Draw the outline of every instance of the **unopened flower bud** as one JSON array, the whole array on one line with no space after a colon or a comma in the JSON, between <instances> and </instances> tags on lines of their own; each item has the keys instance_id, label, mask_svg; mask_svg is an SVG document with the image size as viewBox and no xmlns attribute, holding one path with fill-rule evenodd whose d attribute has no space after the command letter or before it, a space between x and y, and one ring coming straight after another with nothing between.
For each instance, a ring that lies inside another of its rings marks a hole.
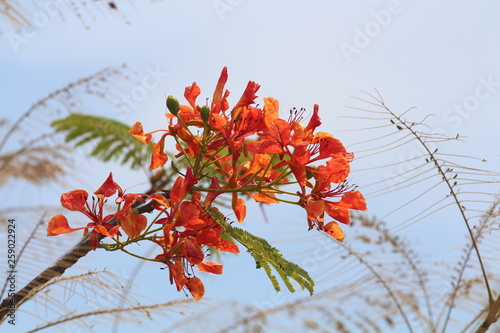
<instances>
[{"instance_id":1,"label":"unopened flower bud","mask_svg":"<svg viewBox=\"0 0 500 333\"><path fill-rule=\"evenodd\" d=\"M168 109L173 115L177 115L180 108L179 103L179 102L174 96L170 95L167 98L166 105Z\"/></svg>"},{"instance_id":2,"label":"unopened flower bud","mask_svg":"<svg viewBox=\"0 0 500 333\"><path fill-rule=\"evenodd\" d=\"M206 122L207 122L209 118L211 110L210 109L207 105L205 105L200 109L200 113L201 117L205 123Z\"/></svg>"}]
</instances>

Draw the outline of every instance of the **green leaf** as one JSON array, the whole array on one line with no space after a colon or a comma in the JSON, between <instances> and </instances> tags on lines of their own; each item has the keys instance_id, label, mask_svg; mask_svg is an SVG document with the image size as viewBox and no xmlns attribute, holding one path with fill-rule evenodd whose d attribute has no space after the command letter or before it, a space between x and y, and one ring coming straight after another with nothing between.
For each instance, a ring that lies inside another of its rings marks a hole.
<instances>
[{"instance_id":1,"label":"green leaf","mask_svg":"<svg viewBox=\"0 0 500 333\"><path fill-rule=\"evenodd\" d=\"M105 162L112 160L117 160L124 164L129 164L132 169L137 169L148 166L152 149L151 145L147 146L142 143L129 134L130 126L108 118L74 113L65 118L54 121L51 125L57 132L67 132L65 140L72 143L77 147L87 144L94 144L91 155Z\"/></svg>"},{"instance_id":2,"label":"green leaf","mask_svg":"<svg viewBox=\"0 0 500 333\"><path fill-rule=\"evenodd\" d=\"M225 232L246 248L248 253L254 258L256 264L256 268L263 268L277 292L281 290L277 277L272 271L277 272L283 282L290 292L296 292L290 280L294 280L302 289L307 289L312 296L314 289L314 282L307 272L298 265L287 260L282 256L279 250L270 245L266 240L239 228L233 226L225 221L225 219L221 213L211 209L211 213L215 220L221 225Z\"/></svg>"}]
</instances>

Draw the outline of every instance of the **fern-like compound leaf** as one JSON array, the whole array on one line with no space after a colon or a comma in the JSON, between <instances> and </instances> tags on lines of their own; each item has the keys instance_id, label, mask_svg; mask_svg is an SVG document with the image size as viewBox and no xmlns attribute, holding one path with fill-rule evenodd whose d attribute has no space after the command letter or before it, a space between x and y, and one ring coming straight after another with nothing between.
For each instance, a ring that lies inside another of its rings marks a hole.
<instances>
[{"instance_id":1,"label":"fern-like compound leaf","mask_svg":"<svg viewBox=\"0 0 500 333\"><path fill-rule=\"evenodd\" d=\"M132 169L139 169L140 167L147 166L149 162L149 156L152 150L151 146L147 146L137 140L128 133L131 127L115 120L102 117L73 113L68 116L68 117L54 121L51 125L57 132L67 132L65 139L68 142L73 142L74 146L77 147L87 144L94 144L90 154L91 155L105 162L112 160L117 160L124 164L129 164Z\"/></svg>"}]
</instances>

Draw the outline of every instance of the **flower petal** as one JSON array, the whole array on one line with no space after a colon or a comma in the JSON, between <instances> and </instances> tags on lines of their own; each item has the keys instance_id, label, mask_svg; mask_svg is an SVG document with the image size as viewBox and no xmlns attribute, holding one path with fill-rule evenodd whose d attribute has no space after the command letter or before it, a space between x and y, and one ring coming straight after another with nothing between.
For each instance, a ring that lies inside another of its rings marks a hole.
<instances>
[{"instance_id":1,"label":"flower petal","mask_svg":"<svg viewBox=\"0 0 500 333\"><path fill-rule=\"evenodd\" d=\"M129 131L129 133L137 139L145 144L149 144L152 138L152 134L150 133L144 133L143 127L141 123L140 122L136 122Z\"/></svg>"},{"instance_id":2,"label":"flower petal","mask_svg":"<svg viewBox=\"0 0 500 333\"><path fill-rule=\"evenodd\" d=\"M95 225L94 228L93 233L96 233L101 234L107 237L111 237L111 236L108 231L108 230L105 226L101 225Z\"/></svg>"},{"instance_id":3,"label":"flower petal","mask_svg":"<svg viewBox=\"0 0 500 333\"><path fill-rule=\"evenodd\" d=\"M173 264L168 263L169 270L170 274L170 281L171 283L175 282L177 290L179 291L183 288L187 281L187 278L184 273L184 269L182 265L182 263L177 261Z\"/></svg>"},{"instance_id":4,"label":"flower petal","mask_svg":"<svg viewBox=\"0 0 500 333\"><path fill-rule=\"evenodd\" d=\"M227 67L224 67L222 71L215 90L213 96L212 103L216 104L220 102L222 98L223 90L228 78L227 69Z\"/></svg>"},{"instance_id":5,"label":"flower petal","mask_svg":"<svg viewBox=\"0 0 500 333\"><path fill-rule=\"evenodd\" d=\"M350 223L350 213L349 209L342 205L338 205L340 204L336 202L323 201L325 202L325 211L329 216L342 223L349 225Z\"/></svg>"},{"instance_id":6,"label":"flower petal","mask_svg":"<svg viewBox=\"0 0 500 333\"><path fill-rule=\"evenodd\" d=\"M193 241L187 238L184 238L183 240L186 259L191 263L194 264L198 264L202 262L204 258L204 255L200 245L195 241Z\"/></svg>"},{"instance_id":7,"label":"flower petal","mask_svg":"<svg viewBox=\"0 0 500 333\"><path fill-rule=\"evenodd\" d=\"M306 209L308 217L308 218L316 220L322 220L322 216L325 210L325 201L323 200L316 200L318 201L313 201L307 202Z\"/></svg>"},{"instance_id":8,"label":"flower petal","mask_svg":"<svg viewBox=\"0 0 500 333\"><path fill-rule=\"evenodd\" d=\"M211 205L213 202L222 192L208 192L205 197L204 202L207 205ZM218 177L214 176L213 175L211 183L209 187L211 189L220 189Z\"/></svg>"},{"instance_id":9,"label":"flower petal","mask_svg":"<svg viewBox=\"0 0 500 333\"><path fill-rule=\"evenodd\" d=\"M181 218L179 222L184 227L189 230L199 230L205 226L205 222L199 218L200 212L196 205L187 201L183 201L180 206Z\"/></svg>"},{"instance_id":10,"label":"flower petal","mask_svg":"<svg viewBox=\"0 0 500 333\"><path fill-rule=\"evenodd\" d=\"M297 181L301 187L305 187L307 182L306 170L305 166L297 162L290 160L285 162L288 164L291 170Z\"/></svg>"},{"instance_id":11,"label":"flower petal","mask_svg":"<svg viewBox=\"0 0 500 333\"><path fill-rule=\"evenodd\" d=\"M77 211L84 212L84 208L87 202L88 194L86 191L82 190L75 190L62 194L61 197L61 202L62 206L72 211Z\"/></svg>"},{"instance_id":12,"label":"flower petal","mask_svg":"<svg viewBox=\"0 0 500 333\"><path fill-rule=\"evenodd\" d=\"M220 244L221 245L213 246L217 249L221 251L233 253L238 253L240 252L238 247L236 243L228 241L228 240L222 238Z\"/></svg>"},{"instance_id":13,"label":"flower petal","mask_svg":"<svg viewBox=\"0 0 500 333\"><path fill-rule=\"evenodd\" d=\"M120 196L123 195L123 191L119 185L113 180L112 173L110 173L108 177L98 190L97 190L93 193L97 195L101 194L105 197L109 197L113 195L118 191Z\"/></svg>"},{"instance_id":14,"label":"flower petal","mask_svg":"<svg viewBox=\"0 0 500 333\"><path fill-rule=\"evenodd\" d=\"M191 167L188 166L186 172L186 177L179 176L172 187L170 194L170 197L172 205L180 202L184 199L188 192L198 181L194 175L192 171Z\"/></svg>"},{"instance_id":15,"label":"flower petal","mask_svg":"<svg viewBox=\"0 0 500 333\"><path fill-rule=\"evenodd\" d=\"M266 97L268 98L264 98L264 106L263 110L264 114L264 121L266 125L268 128L272 128L273 124L274 124L275 120L279 119L280 115L279 114L279 103L275 98L271 97Z\"/></svg>"},{"instance_id":16,"label":"flower petal","mask_svg":"<svg viewBox=\"0 0 500 333\"><path fill-rule=\"evenodd\" d=\"M196 98L200 95L201 91L201 89L197 86L196 82L192 82L194 83L190 86L185 88L184 96L186 99L190 104L193 109L196 109Z\"/></svg>"},{"instance_id":17,"label":"flower petal","mask_svg":"<svg viewBox=\"0 0 500 333\"><path fill-rule=\"evenodd\" d=\"M246 216L246 206L243 199L238 197L235 204L233 204L233 210L239 223L242 223L244 220Z\"/></svg>"},{"instance_id":18,"label":"flower petal","mask_svg":"<svg viewBox=\"0 0 500 333\"><path fill-rule=\"evenodd\" d=\"M212 246L217 246L221 244L221 240L220 231L213 228L204 228L206 229L202 229L197 233L196 237L196 241L200 244Z\"/></svg>"},{"instance_id":19,"label":"flower petal","mask_svg":"<svg viewBox=\"0 0 500 333\"><path fill-rule=\"evenodd\" d=\"M138 215L134 214L132 208L129 208L128 213L124 219L120 219L120 224L123 230L127 235L131 239L138 237L146 227L147 223L147 218L143 215Z\"/></svg>"},{"instance_id":20,"label":"flower petal","mask_svg":"<svg viewBox=\"0 0 500 333\"><path fill-rule=\"evenodd\" d=\"M366 203L365 199L359 191L351 191L344 194L340 202L340 203L345 205L351 209L353 209L365 211L367 210Z\"/></svg>"},{"instance_id":21,"label":"flower petal","mask_svg":"<svg viewBox=\"0 0 500 333\"><path fill-rule=\"evenodd\" d=\"M320 165L315 172L319 174L318 178L321 184L320 188L325 190L330 187L330 183L341 183L346 180L348 176L350 171L350 167L347 161L340 155L334 155L331 159L326 162L326 165Z\"/></svg>"},{"instance_id":22,"label":"flower petal","mask_svg":"<svg viewBox=\"0 0 500 333\"><path fill-rule=\"evenodd\" d=\"M257 96L255 94L261 86L253 81L249 81L245 90L243 94L238 102L233 109L232 114L232 118L233 120L237 120L241 111L241 108L249 105L254 104L254 100L259 96Z\"/></svg>"},{"instance_id":23,"label":"flower petal","mask_svg":"<svg viewBox=\"0 0 500 333\"><path fill-rule=\"evenodd\" d=\"M74 231L77 230L84 229L82 228L74 229L70 227L69 226L68 222L65 216L61 215L55 215L49 222L47 228L47 236L53 236L65 233L69 233Z\"/></svg>"},{"instance_id":24,"label":"flower petal","mask_svg":"<svg viewBox=\"0 0 500 333\"><path fill-rule=\"evenodd\" d=\"M150 169L153 170L158 168L162 166L168 161L168 157L166 153L164 151L164 147L165 139L168 134L169 133L165 133L158 142L153 145L153 153L151 159Z\"/></svg>"},{"instance_id":25,"label":"flower petal","mask_svg":"<svg viewBox=\"0 0 500 333\"><path fill-rule=\"evenodd\" d=\"M169 208L170 206L169 200L166 197L159 193L153 193L153 194L146 196L150 199L154 200L161 205L166 208Z\"/></svg>"},{"instance_id":26,"label":"flower petal","mask_svg":"<svg viewBox=\"0 0 500 333\"><path fill-rule=\"evenodd\" d=\"M333 221L322 227L322 231L323 230L334 238L340 242L344 242L343 241L345 237L344 233L340 227L336 222Z\"/></svg>"},{"instance_id":27,"label":"flower petal","mask_svg":"<svg viewBox=\"0 0 500 333\"><path fill-rule=\"evenodd\" d=\"M309 121L309 122L305 129L305 134L306 136L312 134L316 128L322 124L321 121L321 120L318 114L319 110L319 106L320 105L316 104L314 106L313 114Z\"/></svg>"},{"instance_id":28,"label":"flower petal","mask_svg":"<svg viewBox=\"0 0 500 333\"><path fill-rule=\"evenodd\" d=\"M364 198L359 191L351 191L344 194L342 198L339 202L333 202L325 201L325 210L327 214L336 220L345 224L350 225L350 213L349 209L353 209L365 211L367 210L366 203Z\"/></svg>"},{"instance_id":29,"label":"flower petal","mask_svg":"<svg viewBox=\"0 0 500 333\"><path fill-rule=\"evenodd\" d=\"M267 154L254 154L246 172L243 174L239 176L239 178L243 178L249 175L253 175L257 174L257 176L262 176L256 173L260 172L266 169L271 162L271 156Z\"/></svg>"},{"instance_id":30,"label":"flower petal","mask_svg":"<svg viewBox=\"0 0 500 333\"><path fill-rule=\"evenodd\" d=\"M207 272L215 274L222 274L223 270L223 265L218 263L212 262L203 262L197 265L201 272L202 271Z\"/></svg>"},{"instance_id":31,"label":"flower petal","mask_svg":"<svg viewBox=\"0 0 500 333\"><path fill-rule=\"evenodd\" d=\"M193 278L188 278L185 284L186 288L188 289L195 300L198 301L204 296L205 290L204 286L202 282L199 278L195 277L191 277Z\"/></svg>"},{"instance_id":32,"label":"flower petal","mask_svg":"<svg viewBox=\"0 0 500 333\"><path fill-rule=\"evenodd\" d=\"M253 193L245 193L252 198L257 202L264 203L279 203L279 201L272 198L276 196L275 195L274 193L266 193L265 189L264 191L263 189L262 192L251 194Z\"/></svg>"}]
</instances>

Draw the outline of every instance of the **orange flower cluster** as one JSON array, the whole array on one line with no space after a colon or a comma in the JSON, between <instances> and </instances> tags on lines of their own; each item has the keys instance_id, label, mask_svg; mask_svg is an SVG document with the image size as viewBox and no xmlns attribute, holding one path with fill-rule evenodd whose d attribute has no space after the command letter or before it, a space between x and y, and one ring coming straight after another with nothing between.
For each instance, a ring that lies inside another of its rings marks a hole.
<instances>
[{"instance_id":1,"label":"orange flower cluster","mask_svg":"<svg viewBox=\"0 0 500 333\"><path fill-rule=\"evenodd\" d=\"M227 68L224 68L217 84L210 107L196 105L196 99L202 90L194 83L185 89L185 97L190 105L181 105L170 95L167 103L170 113L165 114L169 121L168 129L158 131L165 132L158 143L154 143L154 152L151 162L152 169L162 166L169 159L163 150L167 136L173 136L177 144L178 156L190 157L196 160L193 165L195 177L205 177L205 170L215 171L209 191L220 193L231 192L233 197L232 204L234 212L239 222L244 220L246 211L244 201L238 197L238 193L245 193L258 202L275 203L280 201L275 194L286 193L277 187L281 184L297 183L301 189L296 194L299 198L297 204L305 208L308 215L309 228L316 227L327 232L340 241L344 238L342 231L335 221L324 224L325 213L337 221L349 224L349 209L366 210L366 206L363 196L345 183L350 170L349 165L353 158L353 153L348 153L340 141L327 132L315 132L321 121L318 114L319 106L315 104L312 116L305 127L301 122L306 109L291 111L288 120L280 119L278 101L272 97L264 99L263 109L254 106L255 94L261 86L251 80L233 110L229 110L228 97L230 92L224 89L227 79ZM137 122L129 133L148 145L154 132L144 133L141 123ZM195 135L192 128L203 128L202 136ZM323 165L312 165L321 160L325 161ZM294 182L287 179L291 175L295 178ZM331 189L334 183L338 185Z\"/></svg>"},{"instance_id":2,"label":"orange flower cluster","mask_svg":"<svg viewBox=\"0 0 500 333\"><path fill-rule=\"evenodd\" d=\"M158 193L150 195L125 194L110 176L96 193L98 199L90 207L87 203L88 194L82 189L63 194L61 200L64 207L84 213L92 220L86 227L74 229L70 228L65 217L59 214L49 222L48 236L92 227L91 237L93 248L98 247L98 234L120 241L120 226L132 242L147 239L161 246L162 252L153 259L165 263L169 270L171 283L175 283L178 290L187 289L197 300L204 295L203 282L193 275L193 267L197 266L199 270L217 274L222 274L222 265L205 261L205 247L209 246L221 251L239 252L237 245L222 237L223 228L214 216L216 198L223 193L231 194L231 206L238 222L243 222L246 216L245 196L261 203L286 203L298 205L306 209L309 229L314 228L325 231L341 242L345 236L337 222L349 224L350 209L366 210L366 204L362 195L346 182L353 155L347 152L342 143L330 134L315 131L321 124L318 105L314 105L312 116L305 127L301 122L306 109L292 110L287 120L280 118L278 101L273 98L265 98L263 109L255 106L256 93L260 86L251 80L236 105L230 110L228 100L229 92L225 87L228 71L224 67L209 105L200 106L195 102L201 91L195 82L186 88L184 95L189 105L181 105L172 95L167 98L168 128L145 133L140 121L133 125L129 133L145 144L150 144L154 133L162 132L160 139L154 144L150 167L154 169L161 167L169 160L164 147L169 136L176 142L177 158L184 158L188 166L178 177L167 196ZM154 200L154 208L164 213L163 217L151 222L149 227L145 216L136 213L132 206L137 200ZM118 193L119 212L102 217L103 199ZM296 192L284 191L285 186L297 185ZM334 220L325 224L325 213ZM112 218L118 220L117 224L109 223ZM159 228L151 228L154 223Z\"/></svg>"}]
</instances>

